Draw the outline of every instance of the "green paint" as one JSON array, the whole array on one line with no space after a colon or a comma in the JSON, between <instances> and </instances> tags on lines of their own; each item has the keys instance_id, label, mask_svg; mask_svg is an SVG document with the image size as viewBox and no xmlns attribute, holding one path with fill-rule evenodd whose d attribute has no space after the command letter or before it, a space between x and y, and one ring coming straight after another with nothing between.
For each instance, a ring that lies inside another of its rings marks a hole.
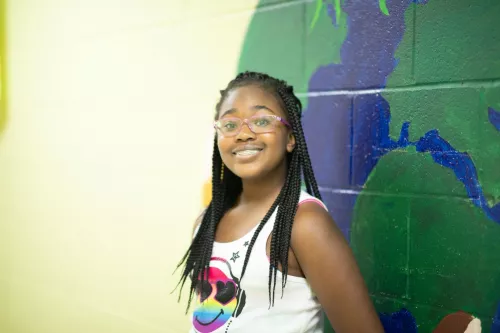
<instances>
[{"instance_id":1,"label":"green paint","mask_svg":"<svg viewBox=\"0 0 500 333\"><path fill-rule=\"evenodd\" d=\"M335 4L335 9L336 19L337 25L340 20L341 14L341 0L334 0Z\"/></svg>"},{"instance_id":2,"label":"green paint","mask_svg":"<svg viewBox=\"0 0 500 333\"><path fill-rule=\"evenodd\" d=\"M489 332L491 319L500 296L500 226L488 219L482 211L471 204L462 185L452 171L433 162L431 156L410 149L392 152L382 158L370 176L356 203L351 233L353 249L379 312L395 312L406 306L415 316L421 332L431 332L445 315L460 310L468 311L483 320L483 332ZM496 24L496 13L500 13L500 3L495 0L485 0L478 4L463 0L431 0L424 6L412 4L406 12L405 21L406 31L395 55L399 64L388 80L388 87L415 86L415 88L382 93L391 106L391 136L396 140L403 122L410 121L410 140L415 141L431 129L435 129L458 150L469 154L476 165L480 182L491 205L500 201L500 133L488 122L487 107L500 108L500 85L487 80L500 77L500 42L500 25ZM334 27L322 1L288 6L274 11L256 12L249 27L237 70L260 70L286 79L300 92L306 92L309 79L319 66L340 62L340 48L346 36L347 15L341 11L340 0L335 0L338 28ZM441 84L449 81L466 84L450 89ZM385 1L379 1L382 14L389 15ZM475 82L469 88L467 82Z\"/></svg>"},{"instance_id":3,"label":"green paint","mask_svg":"<svg viewBox=\"0 0 500 333\"><path fill-rule=\"evenodd\" d=\"M317 11L317 3L307 3L288 6L276 11L256 12L249 26L240 57L238 71L249 70L259 70L281 77L293 84L297 92L307 92L308 80L319 66L340 62L340 49L347 32L347 15L339 10L338 28L334 27L329 16L324 11L317 21L314 33L310 34L303 33L308 29L303 23L303 17L306 16L306 22L311 22ZM307 105L307 98L302 99L304 109ZM282 23L276 25L277 20Z\"/></svg>"},{"instance_id":4,"label":"green paint","mask_svg":"<svg viewBox=\"0 0 500 333\"><path fill-rule=\"evenodd\" d=\"M406 22L407 30L396 55L400 62L388 81L389 87L430 82L442 82L487 79L500 76L500 44L497 39L500 34L500 27L497 22L500 11L500 2L493 0L485 0L480 3L461 1L444 0L440 1L430 1L425 6L415 5L407 11ZM491 203L500 202L500 173L497 168L500 163L500 133L488 122L487 107L500 107L500 85L486 82L482 87L477 85L469 89L447 89L419 90L397 93L383 93L391 107L391 118L390 131L395 139L404 121L410 121L410 140L415 141L431 129L438 129L442 137L446 138L457 150L470 154L477 168L480 182ZM485 94L489 106L481 102L481 91ZM416 30L413 28L413 9L417 18ZM414 41L417 47L411 52Z\"/></svg>"},{"instance_id":5,"label":"green paint","mask_svg":"<svg viewBox=\"0 0 500 333\"><path fill-rule=\"evenodd\" d=\"M322 11L323 5L323 0L317 0L316 3L316 8L314 16L310 26L310 33L314 28L314 27L319 19L320 16Z\"/></svg>"},{"instance_id":6,"label":"green paint","mask_svg":"<svg viewBox=\"0 0 500 333\"><path fill-rule=\"evenodd\" d=\"M320 17L321 16L324 5L324 3L323 5L324 0L317 0L316 2L316 6L315 13L311 22L310 29L309 33L311 33ZM334 0L335 15L337 24L340 21L342 13L341 6L341 0Z\"/></svg>"},{"instance_id":7,"label":"green paint","mask_svg":"<svg viewBox=\"0 0 500 333\"><path fill-rule=\"evenodd\" d=\"M404 306L411 310L420 326L418 332L431 332L443 316L460 309L487 319L494 314L500 295L500 275L498 269L500 258L500 227L487 218L480 209L476 208L467 200L464 188L458 185L455 175L449 170L434 163L429 155L417 153L410 149L405 151L395 151L382 158L370 177L356 204L351 234L351 244L361 269L380 311L394 312ZM485 324L482 332L489 332L489 325ZM428 195L414 196L415 192ZM380 192L384 195L372 195Z\"/></svg>"},{"instance_id":8,"label":"green paint","mask_svg":"<svg viewBox=\"0 0 500 333\"><path fill-rule=\"evenodd\" d=\"M379 5L380 9L384 15L389 16L389 12L386 4L386 0L379 0Z\"/></svg>"},{"instance_id":9,"label":"green paint","mask_svg":"<svg viewBox=\"0 0 500 333\"><path fill-rule=\"evenodd\" d=\"M238 71L251 70L262 71L282 78L294 85L297 91L304 91L306 84L304 84L304 66L305 58L303 45L306 38L306 28L304 22L304 4L294 4L277 10L263 11L256 11L249 25L241 53ZM275 23L280 21L280 25Z\"/></svg>"},{"instance_id":10,"label":"green paint","mask_svg":"<svg viewBox=\"0 0 500 333\"><path fill-rule=\"evenodd\" d=\"M311 33L314 29L316 25L316 24L320 17L324 7L324 0L317 0L316 3L315 13L312 19L310 24L309 33ZM334 4L336 19L337 24L340 20L342 13L341 4L341 0L334 0ZM387 7L386 0L379 0L379 6L381 11L384 15L389 16L389 12Z\"/></svg>"},{"instance_id":11,"label":"green paint","mask_svg":"<svg viewBox=\"0 0 500 333\"><path fill-rule=\"evenodd\" d=\"M409 152L393 152L383 158L372 173L356 205L352 233L352 245L379 311L392 312L404 307L409 308L416 317L420 332L431 332L445 315L458 310L469 311L483 320L483 332L489 332L491 319L500 296L500 241L500 228L467 200L464 188L451 171L434 163L430 156ZM424 6L413 5L406 13L406 32L396 54L399 64L387 82L390 87L423 83L487 79L500 76L500 45L497 41L500 30L495 23L500 7L497 1L488 1L477 4L445 0L431 1ZM390 132L395 140L404 121L410 121L410 140L414 141L435 127L456 149L470 154L477 168L480 182L491 205L500 201L500 133L491 126L487 118L487 106L500 107L500 86L489 83L468 88L462 86L455 89L417 89L383 94L391 106ZM374 191L386 193L387 197L369 195ZM417 18L416 30L412 23Z\"/></svg>"}]
</instances>

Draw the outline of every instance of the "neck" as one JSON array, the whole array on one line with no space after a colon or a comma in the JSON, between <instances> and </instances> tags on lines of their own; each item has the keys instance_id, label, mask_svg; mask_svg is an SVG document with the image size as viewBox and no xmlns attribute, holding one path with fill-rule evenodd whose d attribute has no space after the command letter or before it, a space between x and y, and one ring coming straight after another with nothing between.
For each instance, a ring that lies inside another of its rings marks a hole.
<instances>
[{"instance_id":1,"label":"neck","mask_svg":"<svg viewBox=\"0 0 500 333\"><path fill-rule=\"evenodd\" d=\"M259 204L265 202L273 202L278 196L285 182L287 173L286 164L284 166L279 168L276 172L272 172L267 176L262 178L249 180L242 180L242 184L243 190L240 199L240 204Z\"/></svg>"}]
</instances>

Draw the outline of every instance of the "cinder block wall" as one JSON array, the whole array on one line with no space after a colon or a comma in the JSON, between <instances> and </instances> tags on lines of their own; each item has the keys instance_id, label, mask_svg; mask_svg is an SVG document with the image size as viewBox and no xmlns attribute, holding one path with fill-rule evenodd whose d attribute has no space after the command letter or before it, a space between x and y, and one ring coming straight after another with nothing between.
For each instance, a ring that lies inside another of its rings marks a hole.
<instances>
[{"instance_id":1,"label":"cinder block wall","mask_svg":"<svg viewBox=\"0 0 500 333\"><path fill-rule=\"evenodd\" d=\"M490 332L495 326L493 322L500 299L500 137L500 26L496 23L500 10L499 1L432 0L346 1L291 1L279 2L261 1L247 32L240 59L240 69L258 69L283 77L293 83L306 104L303 120L314 168L325 200L335 220L350 241L379 312L389 314L407 309L406 316L415 318L419 332L432 332L443 318L462 310L482 320L483 332Z\"/></svg>"},{"instance_id":2,"label":"cinder block wall","mask_svg":"<svg viewBox=\"0 0 500 333\"><path fill-rule=\"evenodd\" d=\"M9 311L1 313L0 331L8 333L186 332L190 321L171 292L178 278L170 273L189 242L192 223L202 205L202 187L210 175L211 121L218 92L239 70L253 69L268 72L292 82L304 104L303 122L314 167L325 202L353 248L376 305L384 319L396 312L416 321L418 332L432 332L445 317L461 310L481 319L484 332L499 332L497 306L500 301L500 46L499 3L495 0L396 0L290 1L274 0L216 1L114 1L5 0L2 58L2 101L9 100L8 107L0 112L0 185L1 251L0 301ZM168 124L189 117L193 135L187 140Z\"/></svg>"}]
</instances>

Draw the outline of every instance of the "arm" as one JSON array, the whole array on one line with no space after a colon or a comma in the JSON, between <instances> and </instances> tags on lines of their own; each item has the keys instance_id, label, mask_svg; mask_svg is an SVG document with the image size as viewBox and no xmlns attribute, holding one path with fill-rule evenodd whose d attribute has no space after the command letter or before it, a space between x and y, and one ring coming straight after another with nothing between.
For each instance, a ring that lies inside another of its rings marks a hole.
<instances>
[{"instance_id":1,"label":"arm","mask_svg":"<svg viewBox=\"0 0 500 333\"><path fill-rule=\"evenodd\" d=\"M319 300L330 322L337 333L380 333L384 332L383 328L368 293L366 286L357 266L355 259L343 235L330 216L322 207L315 203L304 203L298 208L292 231L292 249L306 278Z\"/></svg>"}]
</instances>

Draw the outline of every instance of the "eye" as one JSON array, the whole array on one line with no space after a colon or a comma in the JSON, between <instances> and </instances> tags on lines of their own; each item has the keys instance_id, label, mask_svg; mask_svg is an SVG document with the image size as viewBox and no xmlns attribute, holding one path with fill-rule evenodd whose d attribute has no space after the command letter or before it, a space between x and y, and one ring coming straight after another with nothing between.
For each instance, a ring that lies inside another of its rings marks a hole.
<instances>
[{"instance_id":1,"label":"eye","mask_svg":"<svg viewBox=\"0 0 500 333\"><path fill-rule=\"evenodd\" d=\"M268 117L260 117L262 118L258 118L253 121L254 124L259 127L265 127L271 124L271 119Z\"/></svg>"},{"instance_id":2,"label":"eye","mask_svg":"<svg viewBox=\"0 0 500 333\"><path fill-rule=\"evenodd\" d=\"M230 132L236 130L238 127L238 125L236 121L232 120L222 120L224 121L220 121L220 129L225 132Z\"/></svg>"}]
</instances>

